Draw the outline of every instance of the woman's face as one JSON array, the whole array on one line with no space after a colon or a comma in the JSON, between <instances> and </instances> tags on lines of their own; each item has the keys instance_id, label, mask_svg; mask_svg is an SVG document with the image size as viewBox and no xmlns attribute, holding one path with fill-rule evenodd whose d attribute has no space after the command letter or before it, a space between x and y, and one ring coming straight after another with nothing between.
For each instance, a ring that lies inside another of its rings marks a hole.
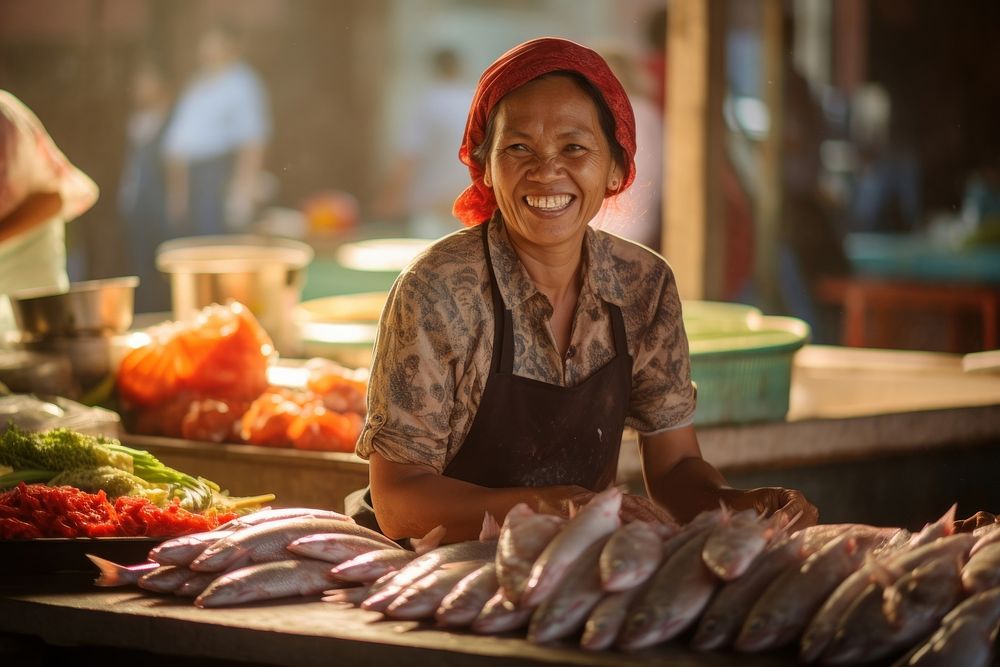
<instances>
[{"instance_id":1,"label":"woman's face","mask_svg":"<svg viewBox=\"0 0 1000 667\"><path fill-rule=\"evenodd\" d=\"M622 169L612 158L610 147L600 125L597 109L593 101L572 79L562 76L550 76L535 80L508 94L498 105L492 149L485 165L484 183L492 189L509 231L517 245L551 248L582 242L587 224L598 212L608 191L616 189L622 178Z\"/></svg>"}]
</instances>

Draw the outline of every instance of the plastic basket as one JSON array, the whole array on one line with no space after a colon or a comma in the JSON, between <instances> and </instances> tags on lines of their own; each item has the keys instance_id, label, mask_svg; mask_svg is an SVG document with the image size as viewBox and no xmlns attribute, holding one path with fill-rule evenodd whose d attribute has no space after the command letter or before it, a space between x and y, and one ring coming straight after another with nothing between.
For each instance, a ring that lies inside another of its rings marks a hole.
<instances>
[{"instance_id":1,"label":"plastic basket","mask_svg":"<svg viewBox=\"0 0 1000 667\"><path fill-rule=\"evenodd\" d=\"M795 352L807 342L810 334L809 326L801 320L785 317L761 316L746 331L701 332L689 337L691 356L692 377L697 387L698 400L694 424L699 425L783 420L788 411L792 363Z\"/></svg>"}]
</instances>

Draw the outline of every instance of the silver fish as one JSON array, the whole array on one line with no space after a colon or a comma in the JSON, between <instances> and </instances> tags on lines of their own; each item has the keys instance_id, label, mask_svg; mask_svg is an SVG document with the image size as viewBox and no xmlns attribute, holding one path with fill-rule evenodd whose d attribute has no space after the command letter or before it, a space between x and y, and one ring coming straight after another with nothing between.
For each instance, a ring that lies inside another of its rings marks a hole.
<instances>
[{"instance_id":1,"label":"silver fish","mask_svg":"<svg viewBox=\"0 0 1000 667\"><path fill-rule=\"evenodd\" d=\"M722 586L702 615L692 641L693 648L702 651L712 650L731 645L741 628L753 606L767 587L784 571L799 568L810 553L803 548L807 537L800 531L793 535L772 545L759 557L741 577Z\"/></svg>"},{"instance_id":2,"label":"silver fish","mask_svg":"<svg viewBox=\"0 0 1000 667\"><path fill-rule=\"evenodd\" d=\"M610 648L614 643L625 621L629 608L637 597L642 594L645 589L645 584L627 590L607 595L594 607L586 621L580 643L582 648L595 651Z\"/></svg>"},{"instance_id":3,"label":"silver fish","mask_svg":"<svg viewBox=\"0 0 1000 667\"><path fill-rule=\"evenodd\" d=\"M153 548L149 553L148 558L163 565L180 565L187 566L205 550L209 545L234 533L236 530L215 530L183 536L168 540Z\"/></svg>"},{"instance_id":4,"label":"silver fish","mask_svg":"<svg viewBox=\"0 0 1000 667\"><path fill-rule=\"evenodd\" d=\"M380 534L356 524L338 519L315 518L307 516L273 520L243 529L208 546L189 566L196 571L223 571L234 561L247 553L254 562L262 562L287 559L291 553L286 548L290 543L304 536L319 533L339 532L354 535L361 535L380 542L391 548L399 546Z\"/></svg>"},{"instance_id":5,"label":"silver fish","mask_svg":"<svg viewBox=\"0 0 1000 667\"><path fill-rule=\"evenodd\" d=\"M259 525L271 521L307 517L331 519L354 523L351 517L339 512L314 508L303 508L266 508L236 518L219 526L217 530L227 530L236 529Z\"/></svg>"},{"instance_id":6,"label":"silver fish","mask_svg":"<svg viewBox=\"0 0 1000 667\"><path fill-rule=\"evenodd\" d=\"M94 583L98 586L105 587L113 587L137 584L140 577L161 567L159 563L149 562L129 566L121 565L92 554L85 554L88 559L97 566L100 572Z\"/></svg>"},{"instance_id":7,"label":"silver fish","mask_svg":"<svg viewBox=\"0 0 1000 667\"><path fill-rule=\"evenodd\" d=\"M283 560L260 563L232 571L217 578L194 600L197 607L218 607L292 596L304 596L317 595L332 587L328 577L329 563L311 560Z\"/></svg>"},{"instance_id":8,"label":"silver fish","mask_svg":"<svg viewBox=\"0 0 1000 667\"><path fill-rule=\"evenodd\" d=\"M596 495L570 520L559 534L546 547L533 566L519 604L526 607L537 607L555 591L566 575L571 565L590 545L610 535L620 524L619 515L622 499L621 491L613 487Z\"/></svg>"},{"instance_id":9,"label":"silver fish","mask_svg":"<svg viewBox=\"0 0 1000 667\"><path fill-rule=\"evenodd\" d=\"M500 634L520 629L527 625L534 610L531 608L519 607L506 598L501 588L495 595L488 600L483 609L473 622L470 630L479 634Z\"/></svg>"},{"instance_id":10,"label":"silver fish","mask_svg":"<svg viewBox=\"0 0 1000 667\"><path fill-rule=\"evenodd\" d=\"M981 547L981 540L973 547L978 549L965 565L961 576L963 585L969 594L979 593L994 587L1000 586L1000 542L994 541Z\"/></svg>"},{"instance_id":11,"label":"silver fish","mask_svg":"<svg viewBox=\"0 0 1000 667\"><path fill-rule=\"evenodd\" d=\"M444 598L435 613L435 618L438 624L445 627L466 627L470 625L482 610L486 603L499 589L499 583L497 575L495 562L488 562L462 579Z\"/></svg>"},{"instance_id":12,"label":"silver fish","mask_svg":"<svg viewBox=\"0 0 1000 667\"><path fill-rule=\"evenodd\" d=\"M324 591L323 602L342 604L347 604L353 606L358 606L368 596L370 589L368 585L341 589L333 589Z\"/></svg>"},{"instance_id":13,"label":"silver fish","mask_svg":"<svg viewBox=\"0 0 1000 667\"><path fill-rule=\"evenodd\" d=\"M847 532L829 543L807 559L800 568L784 572L770 584L752 608L734 643L736 650L750 652L783 646L795 640L832 591L848 576L859 568L870 548L870 543Z\"/></svg>"},{"instance_id":14,"label":"silver fish","mask_svg":"<svg viewBox=\"0 0 1000 667\"><path fill-rule=\"evenodd\" d=\"M370 611L385 612L394 599L407 588L446 563L469 561L486 561L495 559L497 541L469 541L450 544L442 546L414 559L404 566L388 581L362 603L361 608Z\"/></svg>"},{"instance_id":15,"label":"silver fish","mask_svg":"<svg viewBox=\"0 0 1000 667\"><path fill-rule=\"evenodd\" d=\"M287 549L297 555L338 564L372 551L390 548L383 542L359 535L352 535L341 533L320 533L299 538L288 545ZM402 550L398 545L396 548Z\"/></svg>"},{"instance_id":16,"label":"silver fish","mask_svg":"<svg viewBox=\"0 0 1000 667\"><path fill-rule=\"evenodd\" d=\"M943 556L922 565L901 577L888 587L877 581L872 583L846 612L835 636L823 655L823 662L830 664L844 664L862 661L867 662L879 659L911 645L934 629L943 616L961 599L960 560L952 556Z\"/></svg>"},{"instance_id":17,"label":"silver fish","mask_svg":"<svg viewBox=\"0 0 1000 667\"><path fill-rule=\"evenodd\" d=\"M450 593L462 579L483 565L483 561L466 561L445 564L402 591L386 609L385 615L393 619L406 620L416 620L432 617L446 595Z\"/></svg>"},{"instance_id":18,"label":"silver fish","mask_svg":"<svg viewBox=\"0 0 1000 667\"><path fill-rule=\"evenodd\" d=\"M931 637L897 661L893 667L987 667L992 664L994 649L1000 622L1000 588L994 588L970 597L958 605L942 619L940 627Z\"/></svg>"},{"instance_id":19,"label":"silver fish","mask_svg":"<svg viewBox=\"0 0 1000 667\"><path fill-rule=\"evenodd\" d=\"M663 554L663 537L650 523L643 521L635 521L624 525L614 532L600 555L599 566L602 585L605 591L618 592L630 589L644 582L651 577L660 565Z\"/></svg>"},{"instance_id":20,"label":"silver fish","mask_svg":"<svg viewBox=\"0 0 1000 667\"><path fill-rule=\"evenodd\" d=\"M707 540L703 550L703 558L707 566L716 576L725 581L731 581L741 576L755 559L761 554L768 544L780 531L780 514L768 519L762 516L755 510L749 509L735 513L725 512L720 522L713 529Z\"/></svg>"},{"instance_id":21,"label":"silver fish","mask_svg":"<svg viewBox=\"0 0 1000 667\"><path fill-rule=\"evenodd\" d=\"M180 589L182 585L196 574L185 566L166 565L143 575L137 583L139 587L145 590L161 593L174 593Z\"/></svg>"},{"instance_id":22,"label":"silver fish","mask_svg":"<svg viewBox=\"0 0 1000 667\"><path fill-rule=\"evenodd\" d=\"M388 573L397 571L412 561L416 557L416 553L401 549L386 549L382 548L359 555L332 568L330 572L332 578L339 581L365 584L373 582Z\"/></svg>"},{"instance_id":23,"label":"silver fish","mask_svg":"<svg viewBox=\"0 0 1000 667\"><path fill-rule=\"evenodd\" d=\"M220 573L196 573L192 572L192 576L183 583L174 593L179 596L195 598L203 592L214 580L220 576Z\"/></svg>"},{"instance_id":24,"label":"silver fish","mask_svg":"<svg viewBox=\"0 0 1000 667\"><path fill-rule=\"evenodd\" d=\"M608 538L603 538L589 546L579 557L571 567L559 588L542 603L531 617L527 638L534 643L545 643L557 640L571 634L584 625L590 613L605 594L599 567L599 561Z\"/></svg>"},{"instance_id":25,"label":"silver fish","mask_svg":"<svg viewBox=\"0 0 1000 667\"><path fill-rule=\"evenodd\" d=\"M930 524L912 538L906 548L886 556L879 561L871 561L866 563L837 586L810 621L800 640L800 659L810 662L819 658L833 639L840 624L841 619L847 610L868 586L879 571L887 569L894 570L901 574L939 556L951 554L964 556L974 543L976 538L970 534L951 534L947 525L940 521L935 524Z\"/></svg>"},{"instance_id":26,"label":"silver fish","mask_svg":"<svg viewBox=\"0 0 1000 667\"><path fill-rule=\"evenodd\" d=\"M665 551L672 549L670 542L687 541L665 560L629 613L617 641L617 646L630 651L649 647L677 636L693 623L704 609L719 583L703 561L702 551L713 526L709 523L693 530L683 531L665 544ZM713 518L716 523L722 514L716 513Z\"/></svg>"},{"instance_id":27,"label":"silver fish","mask_svg":"<svg viewBox=\"0 0 1000 667\"><path fill-rule=\"evenodd\" d=\"M536 513L524 503L515 506L508 512L499 536L496 561L498 580L508 599L515 603L519 602L521 595L530 575L535 562L547 546L562 529L567 520L557 515Z\"/></svg>"}]
</instances>

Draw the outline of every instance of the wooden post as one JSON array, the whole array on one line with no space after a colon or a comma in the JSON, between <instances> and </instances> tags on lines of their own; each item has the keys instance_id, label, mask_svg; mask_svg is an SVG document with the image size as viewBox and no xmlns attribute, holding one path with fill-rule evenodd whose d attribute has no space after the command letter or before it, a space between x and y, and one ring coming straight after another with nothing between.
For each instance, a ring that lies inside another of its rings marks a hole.
<instances>
[{"instance_id":1,"label":"wooden post","mask_svg":"<svg viewBox=\"0 0 1000 667\"><path fill-rule=\"evenodd\" d=\"M781 302L778 279L778 259L779 229L782 213L782 154L784 66L783 4L782 0L763 0L762 31L763 57L762 67L763 98L769 114L769 127L767 135L762 142L760 154L760 177L757 201L755 239L755 280L761 302L766 312L776 312Z\"/></svg>"},{"instance_id":2,"label":"wooden post","mask_svg":"<svg viewBox=\"0 0 1000 667\"><path fill-rule=\"evenodd\" d=\"M666 144L667 168L664 178L665 204L661 248L673 267L682 299L701 299L718 294L722 284L723 209L719 176L723 157L725 133L722 118L722 106L725 87L725 3L706 0L673 0L670 4L667 35L668 95Z\"/></svg>"}]
</instances>

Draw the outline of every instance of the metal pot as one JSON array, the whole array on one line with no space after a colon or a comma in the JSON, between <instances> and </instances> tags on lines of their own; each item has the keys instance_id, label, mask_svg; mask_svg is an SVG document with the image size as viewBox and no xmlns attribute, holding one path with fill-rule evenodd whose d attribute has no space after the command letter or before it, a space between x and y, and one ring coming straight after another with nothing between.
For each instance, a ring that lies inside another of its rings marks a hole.
<instances>
[{"instance_id":1,"label":"metal pot","mask_svg":"<svg viewBox=\"0 0 1000 667\"><path fill-rule=\"evenodd\" d=\"M134 276L72 283L67 291L39 290L24 290L9 295L14 315L19 329L25 337L36 340L57 337L99 336L122 333L131 326L134 312L134 291L140 280Z\"/></svg>"},{"instance_id":2,"label":"metal pot","mask_svg":"<svg viewBox=\"0 0 1000 667\"><path fill-rule=\"evenodd\" d=\"M190 318L199 310L208 305L234 299L248 307L271 337L277 349L284 354L293 355L298 354L299 338L293 312L299 302L305 278L305 270L315 254L309 245L293 240L259 236L237 235L224 235L176 239L161 244L157 251L157 267L170 277L173 313L176 319Z\"/></svg>"}]
</instances>

